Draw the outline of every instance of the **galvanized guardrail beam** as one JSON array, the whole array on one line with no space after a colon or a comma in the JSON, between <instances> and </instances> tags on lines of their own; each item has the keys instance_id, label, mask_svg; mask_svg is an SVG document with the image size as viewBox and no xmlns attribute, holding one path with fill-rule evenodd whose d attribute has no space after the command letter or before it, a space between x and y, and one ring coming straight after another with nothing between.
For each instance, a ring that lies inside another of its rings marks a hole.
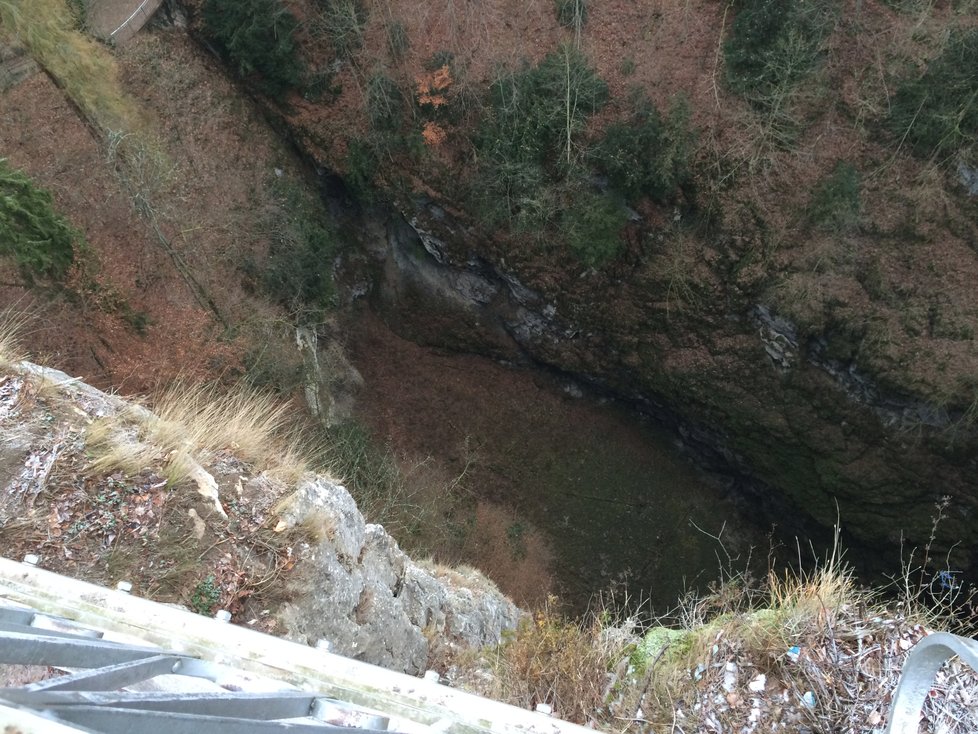
<instances>
[{"instance_id":1,"label":"galvanized guardrail beam","mask_svg":"<svg viewBox=\"0 0 978 734\"><path fill-rule=\"evenodd\" d=\"M887 734L917 734L924 702L933 686L938 671L947 660L956 655L978 672L978 644L975 640L947 633L934 633L919 641L911 650L904 663L898 684L893 697Z\"/></svg>"}]
</instances>

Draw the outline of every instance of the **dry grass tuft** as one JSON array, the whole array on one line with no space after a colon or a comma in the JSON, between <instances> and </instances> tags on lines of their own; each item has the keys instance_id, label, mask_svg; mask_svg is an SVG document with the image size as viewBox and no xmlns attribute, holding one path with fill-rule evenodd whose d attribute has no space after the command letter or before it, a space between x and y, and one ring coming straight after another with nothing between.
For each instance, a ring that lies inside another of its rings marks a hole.
<instances>
[{"instance_id":1,"label":"dry grass tuft","mask_svg":"<svg viewBox=\"0 0 978 734\"><path fill-rule=\"evenodd\" d=\"M22 346L21 341L25 326L30 318L26 313L7 308L0 312L0 369L9 370L16 364L26 359L28 355Z\"/></svg>"},{"instance_id":2,"label":"dry grass tuft","mask_svg":"<svg viewBox=\"0 0 978 734\"><path fill-rule=\"evenodd\" d=\"M608 634L610 614L598 612L583 622L568 620L559 612L556 598L551 596L542 608L530 618L524 620L514 635L506 641L488 658L493 680L492 689L486 692L490 697L526 708L533 708L537 703L550 704L556 717L583 724L594 723L598 712L602 711L614 681L610 673L628 659L628 647L619 636Z\"/></svg>"},{"instance_id":3,"label":"dry grass tuft","mask_svg":"<svg viewBox=\"0 0 978 734\"><path fill-rule=\"evenodd\" d=\"M151 434L154 440L173 449L188 447L213 452L227 449L244 461L270 466L300 461L294 441L282 440L290 426L289 407L267 393L253 392L239 387L223 394L211 386L175 384L165 390L153 401L155 413L159 420L153 425Z\"/></svg>"},{"instance_id":4,"label":"dry grass tuft","mask_svg":"<svg viewBox=\"0 0 978 734\"><path fill-rule=\"evenodd\" d=\"M87 431L88 448L94 456L89 469L96 474L118 470L132 474L158 467L171 485L185 480L193 474L197 466L219 452L226 451L234 457L287 482L294 482L308 470L298 432L290 425L288 405L277 402L270 394L250 392L242 387L223 393L214 387L175 384L162 392L154 402L154 414L135 406L127 413L102 419L93 423Z\"/></svg>"}]
</instances>

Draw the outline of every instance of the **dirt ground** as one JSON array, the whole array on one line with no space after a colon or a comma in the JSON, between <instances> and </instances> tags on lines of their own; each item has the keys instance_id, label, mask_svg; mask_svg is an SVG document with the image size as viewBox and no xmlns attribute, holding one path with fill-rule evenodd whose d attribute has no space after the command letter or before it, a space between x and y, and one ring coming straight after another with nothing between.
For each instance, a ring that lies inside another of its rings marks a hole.
<instances>
[{"instance_id":1,"label":"dirt ground","mask_svg":"<svg viewBox=\"0 0 978 734\"><path fill-rule=\"evenodd\" d=\"M575 612L583 612L602 593L642 599L665 614L682 594L716 580L720 571L717 553L740 557L738 570L747 571L750 548L770 549L766 529L755 526L708 477L698 474L677 452L671 438L640 424L626 411L581 392L575 385L540 372L507 366L479 356L453 354L416 345L393 334L378 318L364 309L347 327L351 357L365 380L359 396L359 414L377 436L391 441L398 453L417 461L430 458L450 476L461 476L461 485L475 503L475 519L462 543L450 548L451 560L483 568L514 600L534 609L554 592ZM706 533L722 536L718 543Z\"/></svg>"}]
</instances>

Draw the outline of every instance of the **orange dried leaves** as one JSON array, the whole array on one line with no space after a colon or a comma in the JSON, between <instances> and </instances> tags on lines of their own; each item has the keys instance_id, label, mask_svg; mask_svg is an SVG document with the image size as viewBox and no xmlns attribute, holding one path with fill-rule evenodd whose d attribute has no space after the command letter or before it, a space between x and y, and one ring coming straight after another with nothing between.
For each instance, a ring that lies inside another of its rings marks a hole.
<instances>
[{"instance_id":1,"label":"orange dried leaves","mask_svg":"<svg viewBox=\"0 0 978 734\"><path fill-rule=\"evenodd\" d=\"M436 108L447 104L447 93L454 81L447 65L443 66L416 79L417 97L419 105L429 105Z\"/></svg>"},{"instance_id":2,"label":"orange dried leaves","mask_svg":"<svg viewBox=\"0 0 978 734\"><path fill-rule=\"evenodd\" d=\"M416 78L416 93L417 101L420 106L428 106L437 109L448 104L448 92L454 82L448 65L443 65L437 69ZM447 136L445 129L435 121L426 121L422 129L422 138L427 146L437 146L443 143Z\"/></svg>"},{"instance_id":3,"label":"orange dried leaves","mask_svg":"<svg viewBox=\"0 0 978 734\"><path fill-rule=\"evenodd\" d=\"M426 145L432 146L436 146L444 142L447 136L446 131L437 123L433 121L427 121L424 125L422 131L422 137Z\"/></svg>"}]
</instances>

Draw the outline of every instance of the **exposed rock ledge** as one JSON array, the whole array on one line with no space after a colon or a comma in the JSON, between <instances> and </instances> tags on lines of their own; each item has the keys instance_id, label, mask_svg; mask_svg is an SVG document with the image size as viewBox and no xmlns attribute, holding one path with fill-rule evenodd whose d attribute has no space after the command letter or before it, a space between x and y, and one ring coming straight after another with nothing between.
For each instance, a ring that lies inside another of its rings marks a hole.
<instances>
[{"instance_id":1,"label":"exposed rock ledge","mask_svg":"<svg viewBox=\"0 0 978 734\"><path fill-rule=\"evenodd\" d=\"M367 524L347 490L329 477L308 473L291 485L241 461L232 448L204 451L185 443L179 450L153 444L153 422L161 419L143 407L101 391L58 371L21 361L0 371L0 553L38 552L47 568L106 584L125 577L136 583L135 594L156 588L168 567L161 557L162 530L180 536L194 560L190 580L162 599L193 604L190 588L220 564L208 552L220 553L237 575L268 575L285 585L289 602L268 611L275 631L310 644L327 639L336 653L413 674L425 670L430 647L478 647L498 643L504 630L515 628L522 612L478 571L419 565L408 558L380 525ZM299 528L287 551L297 562L285 573L259 558L261 546L246 547L246 536L286 537L288 528ZM130 470L92 468L108 448L147 458ZM166 477L178 450L184 478L168 486ZM110 569L109 556L133 559L129 566Z\"/></svg>"},{"instance_id":2,"label":"exposed rock ledge","mask_svg":"<svg viewBox=\"0 0 978 734\"><path fill-rule=\"evenodd\" d=\"M289 629L287 637L312 644L327 639L334 652L387 667L417 673L425 669L430 643L477 647L498 643L504 630L515 628L521 612L483 575L473 569L423 568L405 555L382 526L366 523L351 496L343 487L321 477L301 483L297 491L280 506L282 522L311 530L318 542L303 549L305 591L280 614Z\"/></svg>"}]
</instances>

